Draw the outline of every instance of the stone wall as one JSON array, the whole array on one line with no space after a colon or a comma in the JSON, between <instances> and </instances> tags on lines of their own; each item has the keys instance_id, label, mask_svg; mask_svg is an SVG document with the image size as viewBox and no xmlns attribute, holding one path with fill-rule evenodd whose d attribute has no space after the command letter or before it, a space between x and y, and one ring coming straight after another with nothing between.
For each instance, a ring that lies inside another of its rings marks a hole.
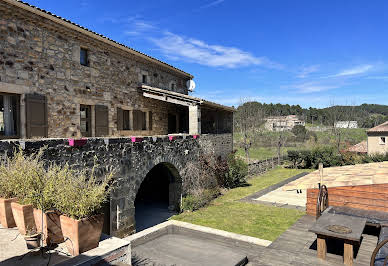
<instances>
[{"instance_id":1,"label":"stone wall","mask_svg":"<svg viewBox=\"0 0 388 266\"><path fill-rule=\"evenodd\" d=\"M27 93L38 93L46 95L48 108L48 137L69 137L75 135L80 122L79 114L80 104L91 105L104 105L109 107L109 133L114 136L167 134L167 114L176 112L176 105L144 98L137 88L142 81L142 75L147 75L147 84L164 89L171 90L171 83L175 84L174 92L188 94L186 83L189 77L136 55L124 52L119 49L74 31L35 14L12 6L4 2L0 2L0 92L21 94L21 105L23 109L24 101L23 95ZM135 109L153 112L153 130L136 132L118 131L116 123L117 117L117 107L130 110ZM88 49L89 66L80 65L80 47Z\"/></svg>"},{"instance_id":2,"label":"stone wall","mask_svg":"<svg viewBox=\"0 0 388 266\"><path fill-rule=\"evenodd\" d=\"M112 167L116 167L117 187L111 196L110 205L110 231L113 235L122 237L131 234L135 228L135 222L134 218L135 210L134 203L138 189L149 171L155 166L161 163L166 164L176 172L175 192L180 194L173 197L180 199L180 195L185 193L182 189L189 173L185 168L189 162L196 163L201 152L208 152L209 146L216 154L224 157L232 151L232 134L223 135L205 135L196 140L191 136L180 136L173 140L166 137L146 137L140 142L132 142L130 138L90 138L83 147L72 147L68 145L68 139L25 140L0 141L0 152L11 155L14 150L20 147L27 153L35 152L44 147L43 159L62 165L66 163L76 169L92 169L95 159L98 166L95 174L101 175L109 171Z\"/></svg>"},{"instance_id":3,"label":"stone wall","mask_svg":"<svg viewBox=\"0 0 388 266\"><path fill-rule=\"evenodd\" d=\"M215 155L216 157L220 156L224 159L229 153L233 151L233 134L229 133L225 134L205 134L201 135L199 140L202 148L206 153L211 153Z\"/></svg>"}]
</instances>

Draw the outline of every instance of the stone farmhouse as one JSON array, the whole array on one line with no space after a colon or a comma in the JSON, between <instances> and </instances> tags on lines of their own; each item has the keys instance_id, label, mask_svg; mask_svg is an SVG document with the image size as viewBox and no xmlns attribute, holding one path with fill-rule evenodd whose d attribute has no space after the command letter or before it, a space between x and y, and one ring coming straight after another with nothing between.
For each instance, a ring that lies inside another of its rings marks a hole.
<instances>
[{"instance_id":1,"label":"stone farmhouse","mask_svg":"<svg viewBox=\"0 0 388 266\"><path fill-rule=\"evenodd\" d=\"M266 119L265 127L267 130L274 131L279 131L292 130L293 127L297 125L302 125L303 127L306 123L302 120L296 115L290 115L286 116L280 116L270 117Z\"/></svg>"},{"instance_id":2,"label":"stone farmhouse","mask_svg":"<svg viewBox=\"0 0 388 266\"><path fill-rule=\"evenodd\" d=\"M69 137L81 135L87 137L145 135L160 135L174 133L189 133L194 134L205 133L217 133L232 132L232 108L227 107L189 96L186 84L193 76L181 70L70 22L17 1L5 0L0 2L1 15L0 20L0 102L3 120L0 125L2 138Z\"/></svg>"},{"instance_id":3,"label":"stone farmhouse","mask_svg":"<svg viewBox=\"0 0 388 266\"><path fill-rule=\"evenodd\" d=\"M368 155L381 154L383 154L388 153L388 121L375 127L368 130L367 133L368 138L367 139Z\"/></svg>"},{"instance_id":4,"label":"stone farmhouse","mask_svg":"<svg viewBox=\"0 0 388 266\"><path fill-rule=\"evenodd\" d=\"M0 155L10 154L19 146L28 153L45 146L44 159L78 168L92 168L95 159L99 163L95 173L103 174L113 165L116 169L118 183L105 209L105 233L123 237L136 231L142 213L153 213L147 208L154 203L161 203L167 211L179 209L181 198L185 193L191 174L187 166L197 163L199 156L205 152L211 152L216 156L224 157L233 150L233 108L190 96L187 84L194 77L190 74L51 13L20 1L10 0L0 0L0 140ZM82 146L71 146L68 138L86 138Z\"/></svg>"}]
</instances>

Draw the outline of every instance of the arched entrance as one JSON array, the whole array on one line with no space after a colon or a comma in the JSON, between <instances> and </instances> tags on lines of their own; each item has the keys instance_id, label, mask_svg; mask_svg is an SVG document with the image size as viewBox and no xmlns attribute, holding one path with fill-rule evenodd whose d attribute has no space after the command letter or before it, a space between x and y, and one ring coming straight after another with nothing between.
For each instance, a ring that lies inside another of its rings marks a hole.
<instances>
[{"instance_id":1,"label":"arched entrance","mask_svg":"<svg viewBox=\"0 0 388 266\"><path fill-rule=\"evenodd\" d=\"M136 231L138 232L165 221L179 211L181 199L182 187L181 179L177 170L174 166L168 163L159 163L149 171L141 184L136 196L135 203L135 211Z\"/></svg>"}]
</instances>

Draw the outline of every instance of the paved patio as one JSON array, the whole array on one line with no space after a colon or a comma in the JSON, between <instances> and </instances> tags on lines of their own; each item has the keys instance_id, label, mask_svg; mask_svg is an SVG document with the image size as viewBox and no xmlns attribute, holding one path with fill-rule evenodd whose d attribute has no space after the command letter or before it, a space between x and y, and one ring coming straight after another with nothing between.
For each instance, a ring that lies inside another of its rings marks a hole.
<instances>
[{"instance_id":1,"label":"paved patio","mask_svg":"<svg viewBox=\"0 0 388 266\"><path fill-rule=\"evenodd\" d=\"M380 162L376 163L361 164L345 166L325 168L323 170L323 183L328 187L357 186L364 185L383 184L388 183L388 162ZM285 190L305 189L312 188L318 188L318 184L320 181L320 175L318 170L289 183L282 188Z\"/></svg>"},{"instance_id":2,"label":"paved patio","mask_svg":"<svg viewBox=\"0 0 388 266\"><path fill-rule=\"evenodd\" d=\"M25 241L22 235L21 236L16 228L5 229L0 224L0 265L14 266L15 265L35 266L46 265L53 265L67 260L71 258L64 243L60 245L53 250L49 252L42 255L41 252L37 251L31 252L27 249Z\"/></svg>"},{"instance_id":3,"label":"paved patio","mask_svg":"<svg viewBox=\"0 0 388 266\"><path fill-rule=\"evenodd\" d=\"M298 209L305 210L306 206L306 190L302 190L301 193L297 193L297 191L296 190L286 191L281 187L264 195L258 198L253 199L259 203L268 203L275 206L280 207L294 207Z\"/></svg>"}]
</instances>

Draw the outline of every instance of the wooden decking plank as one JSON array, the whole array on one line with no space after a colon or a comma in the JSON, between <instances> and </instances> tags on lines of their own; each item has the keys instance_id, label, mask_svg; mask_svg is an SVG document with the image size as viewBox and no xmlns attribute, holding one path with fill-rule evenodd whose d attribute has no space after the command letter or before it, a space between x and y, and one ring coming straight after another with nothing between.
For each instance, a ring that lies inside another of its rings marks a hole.
<instances>
[{"instance_id":1,"label":"wooden decking plank","mask_svg":"<svg viewBox=\"0 0 388 266\"><path fill-rule=\"evenodd\" d=\"M309 248L316 241L316 234L307 231L315 222L315 218L307 215L302 217L293 225L274 241L270 246L263 250L264 253L256 257L252 265L283 265L284 263L290 265L342 265L342 256L329 253L327 253L326 260L317 259L317 251ZM377 242L377 236L363 234L363 238L357 256L354 260L354 265L368 265L369 263L370 257Z\"/></svg>"}]
</instances>

